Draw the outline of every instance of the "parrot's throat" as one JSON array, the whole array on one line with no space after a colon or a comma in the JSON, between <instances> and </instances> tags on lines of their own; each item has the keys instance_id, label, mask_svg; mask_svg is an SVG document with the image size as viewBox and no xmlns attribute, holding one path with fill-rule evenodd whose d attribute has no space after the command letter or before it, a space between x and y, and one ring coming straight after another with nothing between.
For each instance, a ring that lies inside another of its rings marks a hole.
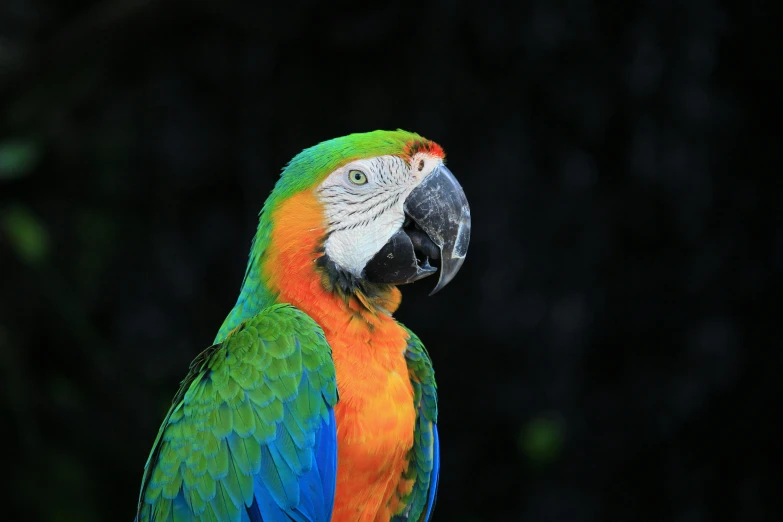
<instances>
[{"instance_id":1,"label":"parrot's throat","mask_svg":"<svg viewBox=\"0 0 783 522\"><path fill-rule=\"evenodd\" d=\"M316 260L317 270L320 274L321 280L325 288L341 298L347 303L350 299L355 299L369 311L377 311L389 314L394 311L387 308L390 304L386 302L392 290L392 285L372 283L358 278L349 272L338 267L321 248L316 252L318 256ZM399 303L392 303L394 310Z\"/></svg>"},{"instance_id":2,"label":"parrot's throat","mask_svg":"<svg viewBox=\"0 0 783 522\"><path fill-rule=\"evenodd\" d=\"M323 248L326 232L324 225L323 208L313 193L304 192L294 196L272 211L269 221L273 224L269 237L269 244L261 259L262 280L269 292L277 295L276 301L291 303L315 318L322 317L326 320L342 321L364 325L371 330L378 322L388 318L400 304L400 292L395 286L371 283L359 279L338 268L326 255Z\"/></svg>"}]
</instances>

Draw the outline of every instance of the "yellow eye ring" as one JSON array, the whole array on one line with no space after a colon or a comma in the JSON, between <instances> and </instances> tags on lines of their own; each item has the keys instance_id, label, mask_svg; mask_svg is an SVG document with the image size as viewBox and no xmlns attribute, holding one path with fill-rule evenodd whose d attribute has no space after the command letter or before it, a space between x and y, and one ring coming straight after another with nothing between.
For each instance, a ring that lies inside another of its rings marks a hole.
<instances>
[{"instance_id":1,"label":"yellow eye ring","mask_svg":"<svg viewBox=\"0 0 783 522\"><path fill-rule=\"evenodd\" d=\"M356 185L362 185L367 183L367 176L362 171L358 170L349 170L348 177L351 182Z\"/></svg>"}]
</instances>

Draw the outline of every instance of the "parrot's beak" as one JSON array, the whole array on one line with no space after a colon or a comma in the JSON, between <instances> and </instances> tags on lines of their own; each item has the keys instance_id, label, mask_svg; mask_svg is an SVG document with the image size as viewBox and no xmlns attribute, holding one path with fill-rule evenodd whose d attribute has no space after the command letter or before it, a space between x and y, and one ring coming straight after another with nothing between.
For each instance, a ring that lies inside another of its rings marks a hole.
<instances>
[{"instance_id":1,"label":"parrot's beak","mask_svg":"<svg viewBox=\"0 0 783 522\"><path fill-rule=\"evenodd\" d=\"M429 260L440 260L440 278L430 296L442 289L454 278L464 262L470 238L471 221L469 205L463 190L451 172L442 163L432 171L410 194L404 203L404 210L407 217L405 224L392 237L365 267L365 275L370 281L394 284L409 283L433 274L438 270L430 265Z\"/></svg>"},{"instance_id":2,"label":"parrot's beak","mask_svg":"<svg viewBox=\"0 0 783 522\"><path fill-rule=\"evenodd\" d=\"M454 176L445 165L441 164L425 178L423 182L413 190L404 203L404 210L440 250L440 274L438 283L429 295L433 295L447 285L456 275L464 262L470 239L471 221L469 204L462 188Z\"/></svg>"}]
</instances>

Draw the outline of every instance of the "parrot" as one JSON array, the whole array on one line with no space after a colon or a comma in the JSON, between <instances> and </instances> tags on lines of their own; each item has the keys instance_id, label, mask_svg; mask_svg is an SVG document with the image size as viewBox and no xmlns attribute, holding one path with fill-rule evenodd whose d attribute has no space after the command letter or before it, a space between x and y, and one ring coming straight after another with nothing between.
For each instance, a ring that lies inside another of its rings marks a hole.
<instances>
[{"instance_id":1,"label":"parrot","mask_svg":"<svg viewBox=\"0 0 783 522\"><path fill-rule=\"evenodd\" d=\"M288 162L262 208L238 299L209 347L194 358L157 435L145 467L134 521L285 522L430 521L436 499L440 469L437 392L431 359L421 340L392 316L402 300L398 286L438 274L432 296L451 281L464 263L470 238L470 208L462 187L445 164L443 147L417 134L399 129L350 134L305 149Z\"/></svg>"}]
</instances>

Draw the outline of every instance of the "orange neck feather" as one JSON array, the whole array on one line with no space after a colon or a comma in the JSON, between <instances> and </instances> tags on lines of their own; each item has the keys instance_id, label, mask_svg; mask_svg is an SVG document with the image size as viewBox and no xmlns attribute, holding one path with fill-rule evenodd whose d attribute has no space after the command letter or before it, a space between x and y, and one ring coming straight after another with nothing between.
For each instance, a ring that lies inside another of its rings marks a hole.
<instances>
[{"instance_id":1,"label":"orange neck feather","mask_svg":"<svg viewBox=\"0 0 783 522\"><path fill-rule=\"evenodd\" d=\"M277 301L290 303L311 316L327 331L370 338L374 329L392 320L390 316L398 307L401 299L401 293L396 287L390 286L383 289L378 296L370 297L358 292L350 296L344 296L332 289L328 276L324 270L318 267L318 259L324 255L321 247L325 233L323 208L313 191L305 191L293 196L273 211L271 222L275 224L271 232L270 243L261 267L262 278L269 290L278 295Z\"/></svg>"}]
</instances>

